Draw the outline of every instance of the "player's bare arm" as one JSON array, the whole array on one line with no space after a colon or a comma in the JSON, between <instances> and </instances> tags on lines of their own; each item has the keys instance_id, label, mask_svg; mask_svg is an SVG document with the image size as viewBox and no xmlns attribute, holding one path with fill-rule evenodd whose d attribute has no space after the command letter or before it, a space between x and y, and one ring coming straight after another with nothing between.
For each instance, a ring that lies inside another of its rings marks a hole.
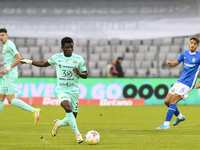
<instances>
[{"instance_id":1,"label":"player's bare arm","mask_svg":"<svg viewBox=\"0 0 200 150\"><path fill-rule=\"evenodd\" d=\"M88 72L87 71L81 72L80 71L77 67L76 69L76 65L74 69L73 68L73 72L74 72L80 76L82 78L86 79L88 75Z\"/></svg>"},{"instance_id":2,"label":"player's bare arm","mask_svg":"<svg viewBox=\"0 0 200 150\"><path fill-rule=\"evenodd\" d=\"M39 67L46 67L51 65L47 62L49 61L32 61L32 65Z\"/></svg>"},{"instance_id":3,"label":"player's bare arm","mask_svg":"<svg viewBox=\"0 0 200 150\"><path fill-rule=\"evenodd\" d=\"M49 61L35 61L26 59L22 59L19 61L23 64L31 64L38 67L46 67L51 65L47 62Z\"/></svg>"},{"instance_id":4,"label":"player's bare arm","mask_svg":"<svg viewBox=\"0 0 200 150\"><path fill-rule=\"evenodd\" d=\"M0 73L3 75L7 74L9 71L10 70L14 67L19 64L21 58L19 54L16 54L15 57L16 58L14 62L7 68L1 71Z\"/></svg>"},{"instance_id":5,"label":"player's bare arm","mask_svg":"<svg viewBox=\"0 0 200 150\"><path fill-rule=\"evenodd\" d=\"M176 61L172 62L168 60L166 60L166 65L168 65L172 67L175 67L180 64L178 63L180 62Z\"/></svg>"}]
</instances>

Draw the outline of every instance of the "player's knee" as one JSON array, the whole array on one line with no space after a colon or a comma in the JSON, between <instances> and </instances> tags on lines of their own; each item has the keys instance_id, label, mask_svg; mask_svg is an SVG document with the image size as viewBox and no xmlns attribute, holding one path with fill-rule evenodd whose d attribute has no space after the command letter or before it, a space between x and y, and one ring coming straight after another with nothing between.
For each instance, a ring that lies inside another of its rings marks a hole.
<instances>
[{"instance_id":1,"label":"player's knee","mask_svg":"<svg viewBox=\"0 0 200 150\"><path fill-rule=\"evenodd\" d=\"M167 100L164 101L165 105L169 106L169 101L165 101Z\"/></svg>"},{"instance_id":2,"label":"player's knee","mask_svg":"<svg viewBox=\"0 0 200 150\"><path fill-rule=\"evenodd\" d=\"M168 106L169 106L170 102L170 100L171 99L167 98L164 100L165 105Z\"/></svg>"},{"instance_id":3,"label":"player's knee","mask_svg":"<svg viewBox=\"0 0 200 150\"><path fill-rule=\"evenodd\" d=\"M7 97L7 100L10 105L12 103L10 102L14 99L13 98L11 99Z\"/></svg>"},{"instance_id":4,"label":"player's knee","mask_svg":"<svg viewBox=\"0 0 200 150\"><path fill-rule=\"evenodd\" d=\"M68 112L72 112L72 108L70 107L64 107L65 111Z\"/></svg>"}]
</instances>

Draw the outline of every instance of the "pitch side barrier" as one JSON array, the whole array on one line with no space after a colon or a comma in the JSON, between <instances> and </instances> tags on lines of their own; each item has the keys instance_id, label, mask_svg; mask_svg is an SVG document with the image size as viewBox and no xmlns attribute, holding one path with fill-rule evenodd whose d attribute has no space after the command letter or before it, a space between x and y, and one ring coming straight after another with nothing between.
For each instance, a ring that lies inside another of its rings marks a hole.
<instances>
[{"instance_id":1,"label":"pitch side barrier","mask_svg":"<svg viewBox=\"0 0 200 150\"><path fill-rule=\"evenodd\" d=\"M144 98L140 98L136 99L132 98L128 98L124 99L104 99L100 100L90 99L79 99L79 105L82 106L90 105L95 106L125 106L140 105L144 105ZM53 106L58 106L60 105L58 99L54 97L29 97L25 98L19 98L28 104L31 105L36 105ZM5 100L4 105L11 105L6 101L8 100Z\"/></svg>"},{"instance_id":2,"label":"pitch side barrier","mask_svg":"<svg viewBox=\"0 0 200 150\"><path fill-rule=\"evenodd\" d=\"M171 87L177 80L177 78L90 78L86 79L79 79L79 93L80 105L89 105L91 104L104 106L111 105L135 105L136 102L140 101L139 104L142 105L164 105L164 100L168 92ZM58 105L58 102L55 97L56 97L55 89L57 82L57 78L18 78L17 83L18 93L16 93L16 97L19 97L26 100L27 103L34 105ZM200 89L193 89L190 93L186 101L180 101L179 104L197 105L200 104ZM199 79L196 81L199 82Z\"/></svg>"}]
</instances>

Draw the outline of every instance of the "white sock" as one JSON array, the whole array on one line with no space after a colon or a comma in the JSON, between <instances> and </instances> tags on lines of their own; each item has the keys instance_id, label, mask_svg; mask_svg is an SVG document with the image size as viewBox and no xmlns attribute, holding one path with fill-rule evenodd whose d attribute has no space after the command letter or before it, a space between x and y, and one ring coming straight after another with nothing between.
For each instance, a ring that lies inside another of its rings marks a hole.
<instances>
[{"instance_id":1,"label":"white sock","mask_svg":"<svg viewBox=\"0 0 200 150\"><path fill-rule=\"evenodd\" d=\"M79 131L76 135L80 134L80 133Z\"/></svg>"},{"instance_id":2,"label":"white sock","mask_svg":"<svg viewBox=\"0 0 200 150\"><path fill-rule=\"evenodd\" d=\"M178 119L182 119L183 115L180 113L177 117Z\"/></svg>"},{"instance_id":3,"label":"white sock","mask_svg":"<svg viewBox=\"0 0 200 150\"><path fill-rule=\"evenodd\" d=\"M169 126L170 125L170 121L165 121L164 124L165 126Z\"/></svg>"}]
</instances>

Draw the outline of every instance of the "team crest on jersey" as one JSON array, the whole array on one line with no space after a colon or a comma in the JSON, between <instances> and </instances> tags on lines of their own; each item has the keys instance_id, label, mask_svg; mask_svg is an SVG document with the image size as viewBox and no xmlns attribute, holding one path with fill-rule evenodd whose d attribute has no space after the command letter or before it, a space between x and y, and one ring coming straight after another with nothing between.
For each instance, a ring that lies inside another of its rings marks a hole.
<instances>
[{"instance_id":1,"label":"team crest on jersey","mask_svg":"<svg viewBox=\"0 0 200 150\"><path fill-rule=\"evenodd\" d=\"M194 58L193 57L192 62L195 62L196 60L196 58Z\"/></svg>"},{"instance_id":2,"label":"team crest on jersey","mask_svg":"<svg viewBox=\"0 0 200 150\"><path fill-rule=\"evenodd\" d=\"M77 65L75 64L77 64L77 60L73 60L73 64Z\"/></svg>"},{"instance_id":3,"label":"team crest on jersey","mask_svg":"<svg viewBox=\"0 0 200 150\"><path fill-rule=\"evenodd\" d=\"M69 60L66 60L66 62L69 62Z\"/></svg>"}]
</instances>

